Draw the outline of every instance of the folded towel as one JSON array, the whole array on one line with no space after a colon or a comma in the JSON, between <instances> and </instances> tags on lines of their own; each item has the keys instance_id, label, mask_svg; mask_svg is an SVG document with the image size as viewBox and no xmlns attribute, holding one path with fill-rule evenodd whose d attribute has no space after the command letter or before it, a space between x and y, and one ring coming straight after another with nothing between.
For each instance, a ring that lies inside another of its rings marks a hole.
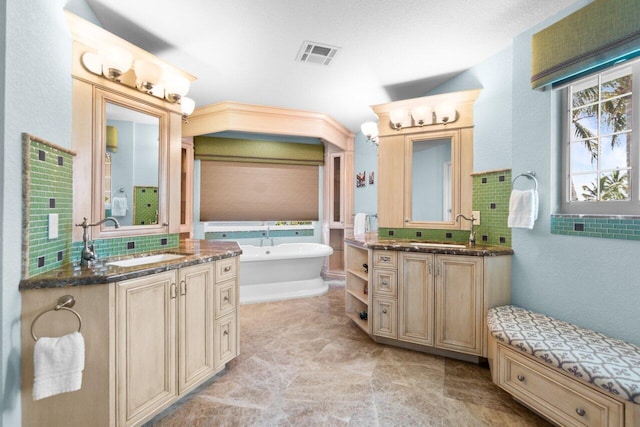
<instances>
[{"instance_id":1,"label":"folded towel","mask_svg":"<svg viewBox=\"0 0 640 427\"><path fill-rule=\"evenodd\" d=\"M113 197L112 202L112 210L111 215L115 217L116 216L120 217L125 216L128 209L127 203L127 199L124 197Z\"/></svg>"},{"instance_id":2,"label":"folded towel","mask_svg":"<svg viewBox=\"0 0 640 427\"><path fill-rule=\"evenodd\" d=\"M38 400L60 393L80 390L82 382L82 372L84 368L85 352L84 339L80 332L75 332L58 338L42 337L37 340L34 350L34 374L33 399Z\"/></svg>"},{"instance_id":3,"label":"folded towel","mask_svg":"<svg viewBox=\"0 0 640 427\"><path fill-rule=\"evenodd\" d=\"M535 221L538 217L538 195L537 191L533 189L527 190L517 190L513 189L511 193L509 205L508 227L513 228L523 228L532 229Z\"/></svg>"},{"instance_id":4,"label":"folded towel","mask_svg":"<svg viewBox=\"0 0 640 427\"><path fill-rule=\"evenodd\" d=\"M353 235L359 235L363 234L369 230L368 223L368 215L364 213L356 213L354 220L354 224Z\"/></svg>"}]
</instances>

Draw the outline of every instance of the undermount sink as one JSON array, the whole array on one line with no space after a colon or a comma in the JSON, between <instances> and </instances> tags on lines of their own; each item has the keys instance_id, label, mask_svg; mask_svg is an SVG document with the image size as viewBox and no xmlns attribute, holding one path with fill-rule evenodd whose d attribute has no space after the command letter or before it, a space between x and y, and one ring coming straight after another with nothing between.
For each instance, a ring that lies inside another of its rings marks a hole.
<instances>
[{"instance_id":1,"label":"undermount sink","mask_svg":"<svg viewBox=\"0 0 640 427\"><path fill-rule=\"evenodd\" d=\"M154 263L174 260L185 257L185 255L179 254L163 253L165 254L159 254L139 257L121 260L117 261L107 262L106 265L111 265L121 267L128 267L137 266Z\"/></svg>"},{"instance_id":2,"label":"undermount sink","mask_svg":"<svg viewBox=\"0 0 640 427\"><path fill-rule=\"evenodd\" d=\"M462 244L442 243L419 242L413 242L410 244L414 246L425 247L439 248L458 249L465 249L466 245Z\"/></svg>"}]
</instances>

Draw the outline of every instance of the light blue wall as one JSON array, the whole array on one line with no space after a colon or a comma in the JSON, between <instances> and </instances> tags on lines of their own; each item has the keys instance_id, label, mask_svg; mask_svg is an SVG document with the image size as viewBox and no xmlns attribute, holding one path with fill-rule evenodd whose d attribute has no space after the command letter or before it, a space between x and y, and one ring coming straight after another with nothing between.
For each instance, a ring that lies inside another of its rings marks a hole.
<instances>
[{"instance_id":1,"label":"light blue wall","mask_svg":"<svg viewBox=\"0 0 640 427\"><path fill-rule=\"evenodd\" d=\"M72 95L71 82L71 63L72 43L63 12L66 0L27 1L19 0L7 0L2 3L0 17L4 31L0 63L2 96L1 119L2 144L0 150L0 160L1 184L0 188L1 282L2 286L0 309L2 319L0 357L2 358L0 380L2 403L1 426L13 427L21 425L20 386L20 323L21 299L18 287L21 276L21 255L20 247L22 228L21 208L22 204L22 153L21 132L27 132L64 147L70 147ZM78 10L89 10L79 1L73 1Z\"/></svg>"},{"instance_id":2,"label":"light blue wall","mask_svg":"<svg viewBox=\"0 0 640 427\"><path fill-rule=\"evenodd\" d=\"M356 187L355 178L353 183L354 191L354 213L362 212L370 215L377 214L377 192L378 188L377 175L377 148L367 141L365 136L360 131L355 135L354 152L354 175L360 172L366 171L367 175L366 186L362 187ZM370 221L371 231L377 230L377 217L372 217ZM371 172L374 172L374 185L369 184L369 177Z\"/></svg>"},{"instance_id":3,"label":"light blue wall","mask_svg":"<svg viewBox=\"0 0 640 427\"><path fill-rule=\"evenodd\" d=\"M550 213L557 213L561 175L559 171L561 155L559 93L555 91L533 91L530 86L531 37L534 33L589 3L589 1L579 1L563 13L515 38L511 49L502 52L444 84L429 94L480 88L484 88L476 104L474 120L474 171L480 171L510 167L515 174L530 170L536 171L539 182L540 204L539 218L533 230L512 229L513 246L512 303L600 331L606 334L640 344L640 278L640 264L636 261L640 248L638 242L556 235L550 234Z\"/></svg>"}]
</instances>

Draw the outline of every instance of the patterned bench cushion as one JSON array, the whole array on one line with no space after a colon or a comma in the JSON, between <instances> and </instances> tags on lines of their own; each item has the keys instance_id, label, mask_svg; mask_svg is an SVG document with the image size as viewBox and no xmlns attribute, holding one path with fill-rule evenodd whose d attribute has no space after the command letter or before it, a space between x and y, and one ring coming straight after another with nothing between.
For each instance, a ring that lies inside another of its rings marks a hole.
<instances>
[{"instance_id":1,"label":"patterned bench cushion","mask_svg":"<svg viewBox=\"0 0 640 427\"><path fill-rule=\"evenodd\" d=\"M498 340L510 345L548 364L561 369L583 381L589 382L604 390L636 404L640 404L640 347L566 322L514 306L503 306L489 309L487 318L489 333Z\"/></svg>"}]
</instances>

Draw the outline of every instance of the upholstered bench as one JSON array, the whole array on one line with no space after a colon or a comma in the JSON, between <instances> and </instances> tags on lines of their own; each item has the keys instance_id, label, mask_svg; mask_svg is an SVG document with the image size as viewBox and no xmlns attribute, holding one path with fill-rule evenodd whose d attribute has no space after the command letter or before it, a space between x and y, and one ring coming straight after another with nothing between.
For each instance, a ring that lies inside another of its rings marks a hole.
<instances>
[{"instance_id":1,"label":"upholstered bench","mask_svg":"<svg viewBox=\"0 0 640 427\"><path fill-rule=\"evenodd\" d=\"M487 315L487 323L489 335L489 357L493 381L523 403L553 422L562 425L633 426L640 427L640 347L548 316L513 306L503 306L489 309Z\"/></svg>"}]
</instances>

